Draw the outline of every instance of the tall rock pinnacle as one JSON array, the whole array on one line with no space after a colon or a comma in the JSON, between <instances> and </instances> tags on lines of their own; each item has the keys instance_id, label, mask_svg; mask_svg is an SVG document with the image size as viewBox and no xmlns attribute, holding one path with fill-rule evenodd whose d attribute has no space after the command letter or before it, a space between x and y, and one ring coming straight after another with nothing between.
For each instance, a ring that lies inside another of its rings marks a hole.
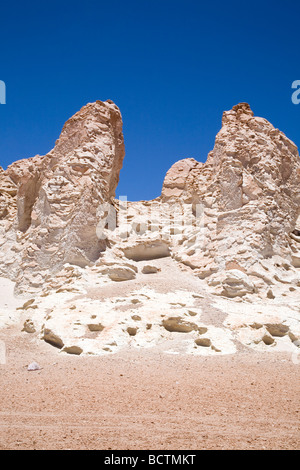
<instances>
[{"instance_id":1,"label":"tall rock pinnacle","mask_svg":"<svg viewBox=\"0 0 300 470\"><path fill-rule=\"evenodd\" d=\"M204 227L206 241L199 251L190 256L183 254L181 260L192 266L200 277L206 277L232 265L240 266L242 270L251 270L258 260L278 255L293 262L293 252L298 249L289 234L293 231L300 212L300 163L298 150L295 144L265 119L255 116L247 103L240 103L228 111L223 113L222 128L216 137L214 149L208 156L206 163L199 163L192 159L181 160L173 165L166 175L162 190L162 201L170 203L180 199L186 203L201 204L205 208L204 213L205 220Z\"/></svg>"},{"instance_id":2,"label":"tall rock pinnacle","mask_svg":"<svg viewBox=\"0 0 300 470\"><path fill-rule=\"evenodd\" d=\"M105 247L104 242L99 240L96 235L97 211L100 203L107 201L114 197L125 152L122 130L122 118L118 108L111 100L104 102L98 101L85 106L66 122L53 150L44 156L38 156L13 163L3 175L6 185L11 184L16 199L17 213L10 227L16 233L17 241L13 235L7 244L6 251L2 250L4 263L12 257L15 261L10 268L21 284L39 286L43 281L44 276L43 271L47 272L59 269L64 263L68 263L85 266L94 262ZM22 248L16 256L14 241L20 242Z\"/></svg>"}]
</instances>

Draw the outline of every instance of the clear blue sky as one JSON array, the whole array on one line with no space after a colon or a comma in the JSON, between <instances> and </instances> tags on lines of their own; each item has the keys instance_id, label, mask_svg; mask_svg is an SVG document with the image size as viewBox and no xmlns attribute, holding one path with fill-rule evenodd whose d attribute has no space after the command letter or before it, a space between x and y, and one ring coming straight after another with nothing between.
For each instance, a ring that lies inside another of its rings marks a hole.
<instances>
[{"instance_id":1,"label":"clear blue sky","mask_svg":"<svg viewBox=\"0 0 300 470\"><path fill-rule=\"evenodd\" d=\"M165 173L175 161L189 156L204 162L208 152L213 148L215 135L220 130L222 113L241 101L248 102L256 115L265 117L300 146L300 105L294 105L291 100L293 80L300 80L300 2L295 0L258 1L144 0L85 0L17 1L1 2L0 52L0 80L5 81L7 89L7 105L0 105L0 165L5 167L15 160L45 153L52 149L65 121L89 101L112 99L120 108L123 116L126 154L116 196L125 195L132 200L155 198L159 195Z\"/></svg>"}]
</instances>

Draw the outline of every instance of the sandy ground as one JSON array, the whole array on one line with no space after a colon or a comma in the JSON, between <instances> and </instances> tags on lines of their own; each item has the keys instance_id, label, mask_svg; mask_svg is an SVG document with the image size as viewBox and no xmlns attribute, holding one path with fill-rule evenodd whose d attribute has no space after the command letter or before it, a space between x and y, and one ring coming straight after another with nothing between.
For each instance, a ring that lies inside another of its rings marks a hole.
<instances>
[{"instance_id":1,"label":"sandy ground","mask_svg":"<svg viewBox=\"0 0 300 470\"><path fill-rule=\"evenodd\" d=\"M148 350L127 349L122 352L103 357L88 357L67 355L43 342L38 343L27 334L21 333L19 327L11 326L0 332L0 339L6 344L6 364L0 365L1 388L0 393L0 449L108 449L131 450L252 449L300 449L299 394L300 364L294 364L289 355L274 353L263 354L252 351L242 351L237 354L212 357L164 354L159 348ZM27 371L27 365L33 361L38 362L43 369L33 372Z\"/></svg>"}]
</instances>

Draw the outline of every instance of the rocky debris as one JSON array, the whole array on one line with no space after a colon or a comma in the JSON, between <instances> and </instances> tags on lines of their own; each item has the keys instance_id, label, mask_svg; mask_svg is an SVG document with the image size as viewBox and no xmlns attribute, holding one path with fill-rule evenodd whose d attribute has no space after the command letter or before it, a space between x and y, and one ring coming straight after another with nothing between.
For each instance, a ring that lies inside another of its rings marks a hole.
<instances>
[{"instance_id":1,"label":"rocky debris","mask_svg":"<svg viewBox=\"0 0 300 470\"><path fill-rule=\"evenodd\" d=\"M71 293L65 292L58 294L54 292L39 299L39 308L33 311L33 321L35 325L37 336L61 351L70 354L104 354L117 351L129 344L134 348L154 347L158 344L171 341L173 349L175 344L178 349L193 354L207 354L200 349L194 350L193 346L195 339L201 335L208 334L213 344L218 345L219 350L223 349L224 353L228 351L234 352L235 348L226 332L201 323L202 309L197 305L198 301L197 292L182 290L165 293L159 293L149 288L129 289L127 295L123 296L118 293L119 289L115 288L113 296L107 296L107 286L112 284L104 284L103 289L106 299L92 299L85 295L75 296ZM190 311L194 312L193 321L191 321ZM216 353L211 348L210 353Z\"/></svg>"}]
</instances>

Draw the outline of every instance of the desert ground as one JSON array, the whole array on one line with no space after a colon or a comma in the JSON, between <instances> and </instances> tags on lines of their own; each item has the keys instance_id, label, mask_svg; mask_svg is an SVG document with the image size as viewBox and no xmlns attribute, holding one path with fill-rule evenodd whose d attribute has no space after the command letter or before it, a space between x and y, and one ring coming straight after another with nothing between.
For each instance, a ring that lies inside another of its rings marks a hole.
<instances>
[{"instance_id":1,"label":"desert ground","mask_svg":"<svg viewBox=\"0 0 300 470\"><path fill-rule=\"evenodd\" d=\"M0 366L1 387L0 436L0 449L64 449L146 450L237 449L300 449L299 382L300 365L286 353L263 353L246 349L234 355L214 356L190 356L182 354L167 354L160 348L139 350L128 347L120 352L106 356L75 356L60 353L57 349L42 341L38 344L28 335L22 334L19 328L13 325L0 332L0 339L6 344L6 363ZM41 366L40 370L28 371L27 367L34 360Z\"/></svg>"}]
</instances>

